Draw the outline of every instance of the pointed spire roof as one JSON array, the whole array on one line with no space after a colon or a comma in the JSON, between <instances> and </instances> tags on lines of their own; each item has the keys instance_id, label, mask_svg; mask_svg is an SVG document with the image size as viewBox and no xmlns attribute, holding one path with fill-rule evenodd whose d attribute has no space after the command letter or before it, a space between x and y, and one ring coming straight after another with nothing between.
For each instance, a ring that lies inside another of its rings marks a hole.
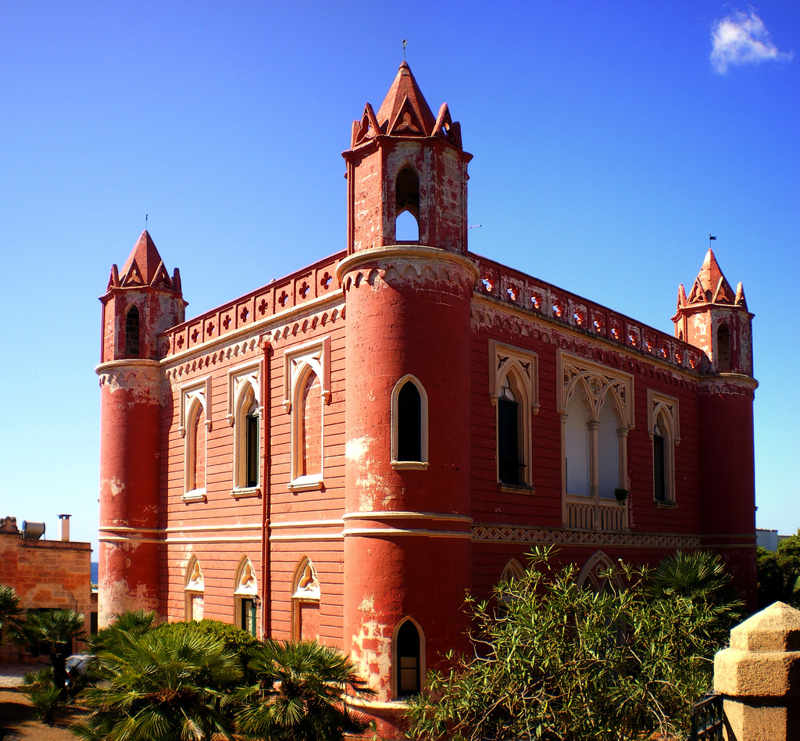
<instances>
[{"instance_id":1,"label":"pointed spire roof","mask_svg":"<svg viewBox=\"0 0 800 741\"><path fill-rule=\"evenodd\" d=\"M390 133L396 128L396 124L404 124L412 128L408 133L413 133L414 126L422 129L418 133L424 136L432 135L435 122L434 116L423 95L407 62L403 61L376 116L379 124L385 133Z\"/></svg>"},{"instance_id":2,"label":"pointed spire roof","mask_svg":"<svg viewBox=\"0 0 800 741\"><path fill-rule=\"evenodd\" d=\"M736 303L736 295L724 275L718 263L713 250L709 248L688 297L687 304L704 303L711 303L732 305Z\"/></svg>"},{"instance_id":3,"label":"pointed spire roof","mask_svg":"<svg viewBox=\"0 0 800 741\"><path fill-rule=\"evenodd\" d=\"M117 274L116 266L112 266L112 273L109 283L109 288L115 285L124 287L149 286L171 290L176 290L166 271L163 261L148 231L145 229L140 235L121 270Z\"/></svg>"}]
</instances>

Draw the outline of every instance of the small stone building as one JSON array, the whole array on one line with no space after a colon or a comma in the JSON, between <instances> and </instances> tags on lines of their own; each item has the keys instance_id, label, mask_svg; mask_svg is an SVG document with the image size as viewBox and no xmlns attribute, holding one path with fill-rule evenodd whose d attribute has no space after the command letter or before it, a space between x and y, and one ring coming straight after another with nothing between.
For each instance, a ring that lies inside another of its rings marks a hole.
<instances>
[{"instance_id":1,"label":"small stone building","mask_svg":"<svg viewBox=\"0 0 800 741\"><path fill-rule=\"evenodd\" d=\"M91 579L91 547L89 543L70 541L68 525L62 521L62 540L47 540L29 536L18 528L15 517L0 518L0 583L15 588L23 610L54 609L69 609L84 615L86 634L91 630L92 614L98 609L93 601ZM27 656L22 648L5 641L0 646L0 662L13 662L25 660Z\"/></svg>"},{"instance_id":2,"label":"small stone building","mask_svg":"<svg viewBox=\"0 0 800 741\"><path fill-rule=\"evenodd\" d=\"M315 638L346 651L376 694L364 707L391 734L406 697L446 650L464 645L464 591L485 595L500 578L519 569L534 544L557 544L561 558L578 562L588 583L617 558L653 563L678 549L712 548L724 555L745 595L755 584L752 322L741 283L733 290L710 249L688 293L680 285L672 335L469 250L467 212L468 154L447 103L434 116L405 61L377 112L368 102L353 126L345 158L348 219L345 250L321 255L315 263L228 301L187 321L179 271L169 272L149 233L143 231L121 270L113 265L102 302L100 541L100 623L129 608L155 609L164 619L216 618L277 639ZM665 315L675 305L665 296Z\"/></svg>"}]
</instances>

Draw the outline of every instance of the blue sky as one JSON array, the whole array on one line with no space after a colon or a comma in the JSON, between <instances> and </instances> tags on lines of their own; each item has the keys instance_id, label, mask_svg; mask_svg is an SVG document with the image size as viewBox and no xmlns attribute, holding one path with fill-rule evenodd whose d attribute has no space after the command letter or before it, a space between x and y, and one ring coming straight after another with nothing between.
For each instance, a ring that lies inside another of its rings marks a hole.
<instances>
[{"instance_id":1,"label":"blue sky","mask_svg":"<svg viewBox=\"0 0 800 741\"><path fill-rule=\"evenodd\" d=\"M756 375L761 384L755 403L758 525L791 533L800 527L798 434L800 392L790 370L800 365L794 301L799 278L797 240L800 229L800 4L786 0L750 6L719 2L599 3L549 2L376 5L372 3L0 3L0 219L5 286L0 295L4 357L0 390L5 425L0 426L0 515L47 522L49 536L57 537L57 512L72 512L74 538L96 542L99 390L93 369L99 358L100 302L111 263L123 263L149 215L151 233L170 271L178 265L192 316L345 246L344 148L366 100L379 105L401 58L401 39L408 39L408 60L432 109L445 100L462 125L465 148L474 153L470 176L471 249L670 331L678 282L690 285L702 261L709 231L719 236L714 249L730 283L743 281L754 322Z\"/></svg>"}]
</instances>

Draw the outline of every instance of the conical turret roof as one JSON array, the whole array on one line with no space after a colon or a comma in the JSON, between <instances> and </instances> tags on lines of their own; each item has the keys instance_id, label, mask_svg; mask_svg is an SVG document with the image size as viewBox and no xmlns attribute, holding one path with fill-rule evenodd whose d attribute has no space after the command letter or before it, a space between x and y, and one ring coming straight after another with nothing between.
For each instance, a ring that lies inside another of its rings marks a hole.
<instances>
[{"instance_id":1,"label":"conical turret roof","mask_svg":"<svg viewBox=\"0 0 800 741\"><path fill-rule=\"evenodd\" d=\"M396 128L395 122L403 124L401 113L406 115L409 127L419 126L422 130L418 133L429 136L433 133L435 118L423 95L407 62L403 61L377 113L377 120L382 129L386 132Z\"/></svg>"},{"instance_id":2,"label":"conical turret roof","mask_svg":"<svg viewBox=\"0 0 800 741\"><path fill-rule=\"evenodd\" d=\"M144 230L140 235L121 270L117 271L116 266L112 266L108 288L121 287L125 288L150 286L180 292L179 284L170 278L167 272L162 259L148 231Z\"/></svg>"},{"instance_id":3,"label":"conical turret roof","mask_svg":"<svg viewBox=\"0 0 800 741\"><path fill-rule=\"evenodd\" d=\"M693 285L687 303L699 303L706 302L728 304L733 304L735 300L735 294L720 268L713 250L709 248Z\"/></svg>"}]
</instances>

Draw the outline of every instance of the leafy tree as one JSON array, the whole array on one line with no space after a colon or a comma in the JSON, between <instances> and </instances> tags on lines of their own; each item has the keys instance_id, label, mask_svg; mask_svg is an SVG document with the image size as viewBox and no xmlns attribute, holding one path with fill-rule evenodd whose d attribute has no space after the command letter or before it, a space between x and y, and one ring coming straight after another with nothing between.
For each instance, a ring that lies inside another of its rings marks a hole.
<instances>
[{"instance_id":1,"label":"leafy tree","mask_svg":"<svg viewBox=\"0 0 800 741\"><path fill-rule=\"evenodd\" d=\"M24 621L19 625L17 640L27 645L32 654L37 655L41 653L48 654L53 670L53 683L63 696L66 679L66 660L72 652L74 641L86 638L83 628L84 616L70 610L43 610L28 612Z\"/></svg>"},{"instance_id":2,"label":"leafy tree","mask_svg":"<svg viewBox=\"0 0 800 741\"><path fill-rule=\"evenodd\" d=\"M691 707L710 685L713 653L719 646L718 612L707 608L713 589L699 599L694 589L655 587L647 583L648 570L623 564L605 574L605 587L599 593L578 585L575 565L558 568L553 564L552 548L536 549L530 554L530 566L521 577L498 584L492 600L480 602L468 597L467 606L473 619L472 656L449 656L449 670L429 673L425 690L409 703L410 738L494 741L523 738L556 741L642 739L654 732L678 734Z\"/></svg>"},{"instance_id":3,"label":"leafy tree","mask_svg":"<svg viewBox=\"0 0 800 741\"><path fill-rule=\"evenodd\" d=\"M86 723L73 727L73 732L84 739L118 741L209 741L213 738L232 739L233 729L232 713L227 707L231 692L243 678L237 655L226 648L223 641L198 629L194 624L185 624L182 629L155 631L137 635L120 630L108 649L98 655L100 683L84 692L83 698L92 711Z\"/></svg>"},{"instance_id":4,"label":"leafy tree","mask_svg":"<svg viewBox=\"0 0 800 741\"><path fill-rule=\"evenodd\" d=\"M760 606L765 607L775 601L782 601L795 607L800 607L800 534L783 539L779 544L776 552L771 552L759 547L757 554L758 592Z\"/></svg>"},{"instance_id":5,"label":"leafy tree","mask_svg":"<svg viewBox=\"0 0 800 741\"><path fill-rule=\"evenodd\" d=\"M237 701L243 705L236 717L238 730L245 738L275 741L335 741L344 738L344 733L359 733L367 728L367 723L360 716L349 711L343 701L347 689L363 694L372 694L357 676L350 661L334 649L312 642L285 643L268 640L260 648L249 664L256 682L238 693Z\"/></svg>"}]
</instances>

